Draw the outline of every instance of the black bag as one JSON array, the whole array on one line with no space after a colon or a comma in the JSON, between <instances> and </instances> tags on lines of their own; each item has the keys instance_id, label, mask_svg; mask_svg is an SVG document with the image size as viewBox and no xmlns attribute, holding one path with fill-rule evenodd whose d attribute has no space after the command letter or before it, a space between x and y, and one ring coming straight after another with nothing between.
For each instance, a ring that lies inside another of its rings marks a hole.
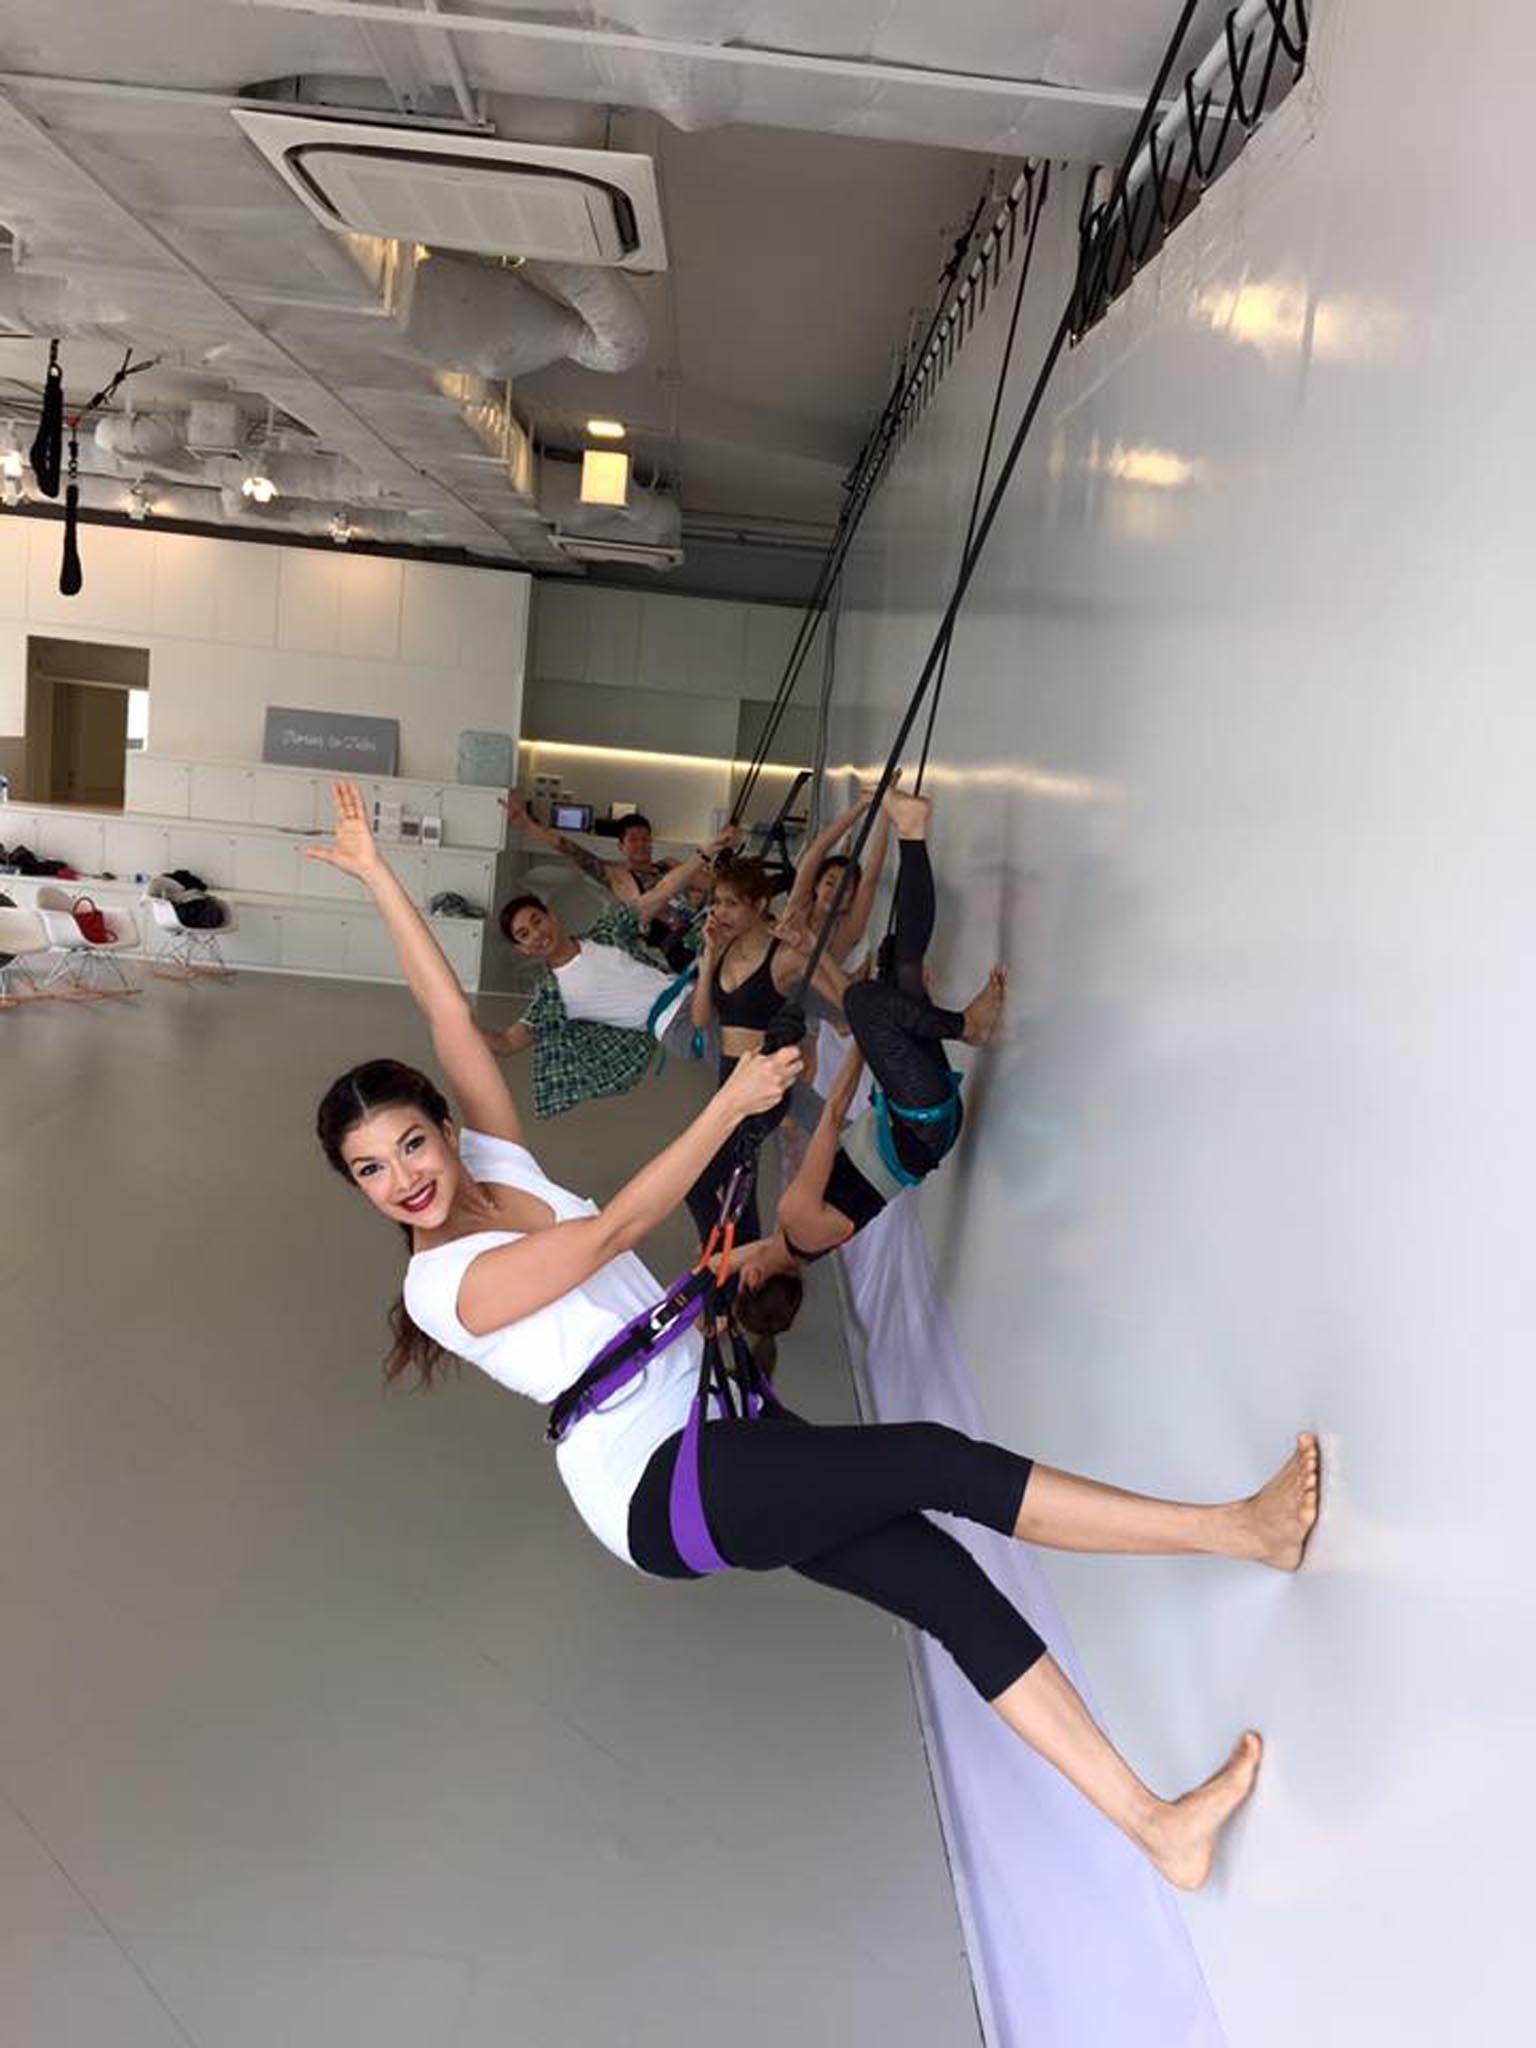
<instances>
[{"instance_id":1,"label":"black bag","mask_svg":"<svg viewBox=\"0 0 1536 2048\"><path fill-rule=\"evenodd\" d=\"M184 927L195 929L219 929L226 923L228 914L225 905L216 897L205 892L198 894L190 894L175 901L173 906L179 923Z\"/></svg>"},{"instance_id":2,"label":"black bag","mask_svg":"<svg viewBox=\"0 0 1536 2048\"><path fill-rule=\"evenodd\" d=\"M13 908L17 907L12 899L4 892L0 890L0 908ZM0 952L0 969L9 966L16 956L8 953Z\"/></svg>"}]
</instances>

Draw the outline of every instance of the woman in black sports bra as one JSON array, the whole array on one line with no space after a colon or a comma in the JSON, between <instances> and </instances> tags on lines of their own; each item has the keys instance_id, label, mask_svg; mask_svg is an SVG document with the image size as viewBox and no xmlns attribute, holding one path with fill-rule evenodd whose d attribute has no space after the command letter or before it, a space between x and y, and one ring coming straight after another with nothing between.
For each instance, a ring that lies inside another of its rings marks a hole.
<instances>
[{"instance_id":1,"label":"woman in black sports bra","mask_svg":"<svg viewBox=\"0 0 1536 2048\"><path fill-rule=\"evenodd\" d=\"M989 1042L1001 1014L1006 978L999 967L963 1012L937 1006L926 990L924 960L935 921L935 894L925 841L931 807L928 799L891 791L884 802L899 837L900 861L893 928L879 978L854 984L847 992L846 1009L856 1044L837 1079L803 1162L781 1194L776 1232L760 1242L743 1241L734 1262L746 1281L736 1305L741 1326L756 1335L779 1335L790 1325L800 1305L799 1268L842 1246L907 1188L915 1186L942 1162L958 1138L962 1120L958 1080L943 1049L946 1039L979 1045ZM871 1104L851 1122L845 1123L867 1058L875 1084Z\"/></svg>"},{"instance_id":2,"label":"woman in black sports bra","mask_svg":"<svg viewBox=\"0 0 1536 2048\"><path fill-rule=\"evenodd\" d=\"M717 863L692 1002L692 1020L697 1029L717 1028L719 1036L719 1080L727 1080L742 1057L763 1047L765 1031L806 969L807 953L777 938L768 914L774 886L765 866L755 859L730 856ZM688 1207L702 1238L706 1238L718 1215L720 1197L734 1157L728 1146L710 1165L688 1196ZM821 962L813 985L834 1005L840 1007L848 979L832 961ZM747 1240L760 1235L760 1221L754 1196L738 1223L739 1234Z\"/></svg>"}]
</instances>

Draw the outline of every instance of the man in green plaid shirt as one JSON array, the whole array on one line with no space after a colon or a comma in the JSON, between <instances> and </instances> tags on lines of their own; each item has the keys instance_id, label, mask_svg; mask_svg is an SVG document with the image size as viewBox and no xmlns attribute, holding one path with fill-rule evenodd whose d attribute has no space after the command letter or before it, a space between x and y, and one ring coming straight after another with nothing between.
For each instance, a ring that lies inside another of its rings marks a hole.
<instances>
[{"instance_id":1,"label":"man in green plaid shirt","mask_svg":"<svg viewBox=\"0 0 1536 2048\"><path fill-rule=\"evenodd\" d=\"M539 963L542 972L521 1022L486 1037L499 1056L532 1047L534 1054L534 1113L540 1120L560 1114L581 1102L628 1091L639 1083L652 1063L660 1036L680 1010L693 969L675 977L644 944L641 931L659 906L652 899L667 899L702 876L718 848L731 835L726 835L629 901L612 901L579 938L567 933L559 917L535 894L514 897L500 912L501 931L520 952Z\"/></svg>"}]
</instances>

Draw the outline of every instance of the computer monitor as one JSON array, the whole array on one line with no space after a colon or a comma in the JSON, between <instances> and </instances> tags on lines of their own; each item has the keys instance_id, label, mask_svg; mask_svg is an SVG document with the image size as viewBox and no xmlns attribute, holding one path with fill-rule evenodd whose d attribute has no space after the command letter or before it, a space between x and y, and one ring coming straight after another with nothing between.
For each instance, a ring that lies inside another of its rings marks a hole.
<instances>
[{"instance_id":1,"label":"computer monitor","mask_svg":"<svg viewBox=\"0 0 1536 2048\"><path fill-rule=\"evenodd\" d=\"M594 814L592 805L563 800L559 800L553 805L552 822L553 828L559 831L574 832L590 831Z\"/></svg>"}]
</instances>

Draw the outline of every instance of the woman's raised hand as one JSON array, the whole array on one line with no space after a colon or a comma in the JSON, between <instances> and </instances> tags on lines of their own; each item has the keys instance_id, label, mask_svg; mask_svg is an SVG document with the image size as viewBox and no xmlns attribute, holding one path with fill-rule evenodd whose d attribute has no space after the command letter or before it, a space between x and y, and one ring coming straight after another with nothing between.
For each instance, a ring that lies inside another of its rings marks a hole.
<instances>
[{"instance_id":1,"label":"woman's raised hand","mask_svg":"<svg viewBox=\"0 0 1536 2048\"><path fill-rule=\"evenodd\" d=\"M331 785L335 815L334 837L329 845L308 844L303 849L305 857L331 865L365 882L382 865L361 792L351 783L337 782Z\"/></svg>"},{"instance_id":2,"label":"woman's raised hand","mask_svg":"<svg viewBox=\"0 0 1536 2048\"><path fill-rule=\"evenodd\" d=\"M733 1112L743 1119L775 1107L800 1077L804 1063L800 1047L793 1046L771 1054L749 1053L741 1059L721 1091Z\"/></svg>"}]
</instances>

